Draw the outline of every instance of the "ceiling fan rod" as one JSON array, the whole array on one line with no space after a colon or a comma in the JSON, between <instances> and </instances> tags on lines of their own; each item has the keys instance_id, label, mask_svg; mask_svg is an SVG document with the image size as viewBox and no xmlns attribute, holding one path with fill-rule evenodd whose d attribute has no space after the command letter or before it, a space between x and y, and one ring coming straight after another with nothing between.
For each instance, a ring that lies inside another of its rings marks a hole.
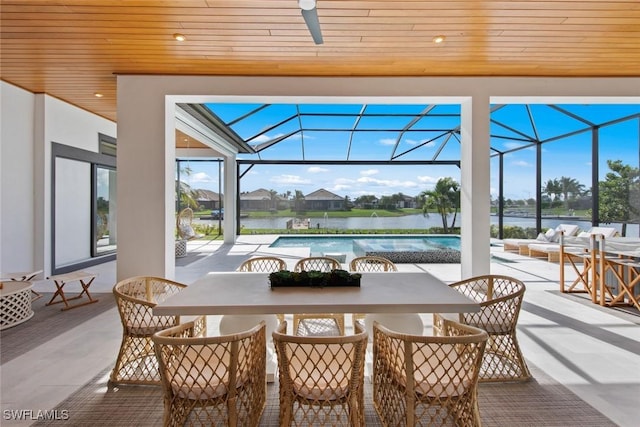
<instances>
[{"instance_id":1,"label":"ceiling fan rod","mask_svg":"<svg viewBox=\"0 0 640 427\"><path fill-rule=\"evenodd\" d=\"M301 13L310 32L315 44L323 44L323 40L318 17L316 4L316 0L299 0L299 6L301 9Z\"/></svg>"}]
</instances>

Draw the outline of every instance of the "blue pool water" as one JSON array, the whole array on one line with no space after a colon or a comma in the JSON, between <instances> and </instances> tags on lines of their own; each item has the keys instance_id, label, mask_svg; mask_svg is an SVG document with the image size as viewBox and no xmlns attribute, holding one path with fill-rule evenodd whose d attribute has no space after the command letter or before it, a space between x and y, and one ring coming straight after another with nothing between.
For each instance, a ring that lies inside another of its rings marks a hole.
<instances>
[{"instance_id":1,"label":"blue pool water","mask_svg":"<svg viewBox=\"0 0 640 427\"><path fill-rule=\"evenodd\" d=\"M413 235L409 236L287 236L279 237L269 247L310 247L311 256L320 256L326 253L344 253L349 258L363 255L368 252L386 253L395 252L453 251L460 251L460 236L440 235Z\"/></svg>"}]
</instances>

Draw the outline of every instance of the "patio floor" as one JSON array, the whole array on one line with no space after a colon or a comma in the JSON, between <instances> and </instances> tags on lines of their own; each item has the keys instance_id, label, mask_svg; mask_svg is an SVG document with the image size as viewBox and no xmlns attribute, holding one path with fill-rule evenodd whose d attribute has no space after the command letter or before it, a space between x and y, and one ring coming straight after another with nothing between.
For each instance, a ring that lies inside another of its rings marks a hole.
<instances>
[{"instance_id":1,"label":"patio floor","mask_svg":"<svg viewBox=\"0 0 640 427\"><path fill-rule=\"evenodd\" d=\"M490 249L496 253L492 258L491 273L514 276L526 282L527 290L519 322L518 337L527 361L552 380L563 385L580 398L620 426L636 426L640 415L640 406L637 402L640 391L640 318L636 312L595 306L583 296L560 294L558 285L559 265L503 252L500 246ZM2 346L1 385L3 411L24 409L43 410L52 409L114 363L121 337L121 328L116 309L110 308L89 319L74 322L71 317L81 314L82 307L55 315L58 320L69 319L68 331L55 336L48 336L46 327L21 348L8 349ZM176 280L189 284L209 271L233 271L244 259L259 255L276 255L285 259L291 268L299 257L308 256L306 249L268 248L275 236L240 236L236 245L223 245L221 241L189 241L186 257L176 259ZM109 299L116 275L114 262L86 269L99 275L90 288L95 297ZM460 266L456 264L397 264L401 271L428 271L447 282L460 280ZM34 286L37 291L53 293L53 285L47 281L38 281ZM215 332L217 316L210 316L209 330ZM2 425L28 425L32 423L3 421ZM19 353L14 358L4 357L11 351ZM426 321L430 321L430 315L424 315Z\"/></svg>"}]
</instances>

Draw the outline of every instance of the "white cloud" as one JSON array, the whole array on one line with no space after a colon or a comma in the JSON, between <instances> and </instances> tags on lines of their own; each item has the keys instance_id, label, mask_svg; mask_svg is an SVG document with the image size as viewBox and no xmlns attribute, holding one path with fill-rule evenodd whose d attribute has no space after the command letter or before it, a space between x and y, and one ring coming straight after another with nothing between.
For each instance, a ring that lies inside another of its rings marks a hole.
<instances>
[{"instance_id":1,"label":"white cloud","mask_svg":"<svg viewBox=\"0 0 640 427\"><path fill-rule=\"evenodd\" d=\"M331 171L329 169L316 166L312 166L307 169L307 172L312 173L318 173L327 172Z\"/></svg>"},{"instance_id":2,"label":"white cloud","mask_svg":"<svg viewBox=\"0 0 640 427\"><path fill-rule=\"evenodd\" d=\"M516 160L518 161L511 162L512 167L513 166L522 167L532 167L533 165L523 160Z\"/></svg>"},{"instance_id":3,"label":"white cloud","mask_svg":"<svg viewBox=\"0 0 640 427\"><path fill-rule=\"evenodd\" d=\"M418 186L418 184L412 181L388 180L384 180L368 177L360 177L357 181L363 184L367 184L371 186L384 187L401 188L413 188Z\"/></svg>"},{"instance_id":4,"label":"white cloud","mask_svg":"<svg viewBox=\"0 0 640 427\"><path fill-rule=\"evenodd\" d=\"M336 185L343 184L351 184L356 182L355 180L348 178L338 178L334 180L334 182Z\"/></svg>"},{"instance_id":5,"label":"white cloud","mask_svg":"<svg viewBox=\"0 0 640 427\"><path fill-rule=\"evenodd\" d=\"M283 133L277 133L279 134L272 135L262 134L248 142L253 145L259 144L265 142L270 141L273 139L278 138L284 135ZM297 134L295 135L291 136L287 139L299 139L301 135ZM312 138L307 138L305 135L305 139L310 139Z\"/></svg>"},{"instance_id":6,"label":"white cloud","mask_svg":"<svg viewBox=\"0 0 640 427\"><path fill-rule=\"evenodd\" d=\"M369 176L374 175L379 173L379 170L375 169L371 169L367 170L364 170L360 171L360 175L365 176Z\"/></svg>"},{"instance_id":7,"label":"white cloud","mask_svg":"<svg viewBox=\"0 0 640 427\"><path fill-rule=\"evenodd\" d=\"M261 134L263 135L260 135L250 141L251 144L258 144L264 142L269 141L274 138L265 134Z\"/></svg>"},{"instance_id":8,"label":"white cloud","mask_svg":"<svg viewBox=\"0 0 640 427\"><path fill-rule=\"evenodd\" d=\"M351 187L350 185L342 184L335 184L330 191L342 191L350 189Z\"/></svg>"},{"instance_id":9,"label":"white cloud","mask_svg":"<svg viewBox=\"0 0 640 427\"><path fill-rule=\"evenodd\" d=\"M383 138L379 140L380 144L385 145L395 145L396 143L396 139L390 138Z\"/></svg>"},{"instance_id":10,"label":"white cloud","mask_svg":"<svg viewBox=\"0 0 640 427\"><path fill-rule=\"evenodd\" d=\"M412 139L405 139L404 142L409 145L416 145L420 143L421 143L421 141ZM431 146L427 144L426 146L429 147Z\"/></svg>"},{"instance_id":11,"label":"white cloud","mask_svg":"<svg viewBox=\"0 0 640 427\"><path fill-rule=\"evenodd\" d=\"M214 179L210 176L204 172L199 172L197 173L191 174L188 178L189 182L192 183L210 183L217 182L217 179Z\"/></svg>"},{"instance_id":12,"label":"white cloud","mask_svg":"<svg viewBox=\"0 0 640 427\"><path fill-rule=\"evenodd\" d=\"M417 176L418 181L422 183L427 183L431 184L431 183L435 184L440 179L439 177L425 176Z\"/></svg>"},{"instance_id":13,"label":"white cloud","mask_svg":"<svg viewBox=\"0 0 640 427\"><path fill-rule=\"evenodd\" d=\"M270 181L279 184L289 184L304 185L308 185L312 183L310 179L304 179L299 176L295 175L278 175L280 176L275 176L270 179Z\"/></svg>"},{"instance_id":14,"label":"white cloud","mask_svg":"<svg viewBox=\"0 0 640 427\"><path fill-rule=\"evenodd\" d=\"M503 147L508 150L519 148L529 144L527 144L518 142L503 142ZM531 146L524 149L525 150L533 150L536 148L533 146Z\"/></svg>"}]
</instances>

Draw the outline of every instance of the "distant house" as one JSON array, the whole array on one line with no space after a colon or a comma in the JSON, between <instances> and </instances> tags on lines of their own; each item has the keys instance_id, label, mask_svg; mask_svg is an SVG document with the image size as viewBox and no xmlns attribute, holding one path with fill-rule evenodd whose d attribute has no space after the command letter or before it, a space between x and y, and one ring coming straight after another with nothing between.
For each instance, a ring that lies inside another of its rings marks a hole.
<instances>
[{"instance_id":1,"label":"distant house","mask_svg":"<svg viewBox=\"0 0 640 427\"><path fill-rule=\"evenodd\" d=\"M304 201L306 210L327 211L343 210L345 207L345 198L330 192L324 189L319 189L305 196L305 200Z\"/></svg>"},{"instance_id":2,"label":"distant house","mask_svg":"<svg viewBox=\"0 0 640 427\"><path fill-rule=\"evenodd\" d=\"M221 200L222 198L220 194L209 190L203 189L195 190L196 194L196 200L199 206L205 209L211 209L213 210L220 209L221 205Z\"/></svg>"},{"instance_id":3,"label":"distant house","mask_svg":"<svg viewBox=\"0 0 640 427\"><path fill-rule=\"evenodd\" d=\"M379 199L374 195L370 195L362 197L358 197L353 205L357 208L369 209L373 209L377 208L379 203Z\"/></svg>"},{"instance_id":4,"label":"distant house","mask_svg":"<svg viewBox=\"0 0 640 427\"><path fill-rule=\"evenodd\" d=\"M261 188L250 192L244 192L239 195L240 201L240 210L251 211L267 211L280 208L282 204L286 204L286 199L279 195L274 195L272 199L271 191Z\"/></svg>"},{"instance_id":5,"label":"distant house","mask_svg":"<svg viewBox=\"0 0 640 427\"><path fill-rule=\"evenodd\" d=\"M417 208L417 199L418 198L402 194L403 198L403 200L398 201L396 207L399 208Z\"/></svg>"}]
</instances>

